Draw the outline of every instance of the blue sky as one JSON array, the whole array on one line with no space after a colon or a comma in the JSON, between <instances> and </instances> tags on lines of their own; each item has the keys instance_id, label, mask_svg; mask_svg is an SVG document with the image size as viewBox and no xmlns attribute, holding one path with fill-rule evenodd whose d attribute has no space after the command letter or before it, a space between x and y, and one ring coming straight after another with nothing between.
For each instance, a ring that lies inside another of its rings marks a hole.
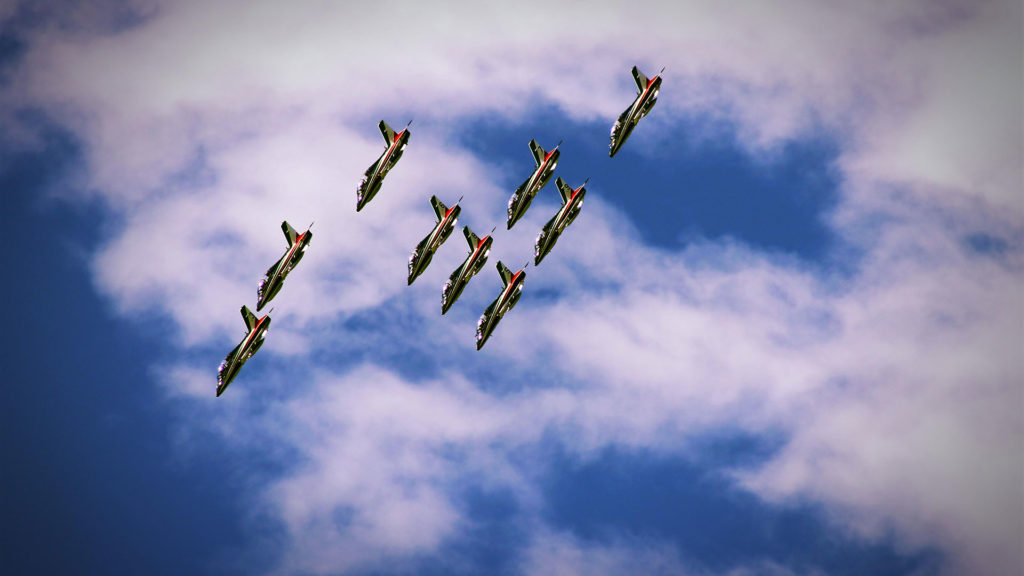
<instances>
[{"instance_id":1,"label":"blue sky","mask_svg":"<svg viewBox=\"0 0 1024 576\"><path fill-rule=\"evenodd\" d=\"M542 18L530 10L441 11L399 4L355 12L338 5L253 5L243 13L219 3L109 2L82 7L11 5L0 10L0 187L8 226L2 295L11 319L0 408L0 564L18 573L539 574L1007 574L1024 569L1019 545L1024 529L1021 331L1024 325L1021 172L1021 39L1019 6L1008 2L861 7L791 2L733 13L712 5L650 6L626 20L623 6L599 3L585 15L558 6ZM512 231L503 230L505 201L532 168L530 138L549 148L564 138L557 174L575 186L590 177L585 208L540 267L529 267L523 297L480 353L472 346L476 318L501 287L493 262L517 266L531 257L534 237L558 206L552 183ZM314 243L275 301L274 323L265 344L222 398L214 398L217 365L243 334L239 305L254 305L258 277L285 249L280 220L299 226L316 220ZM432 226L431 193L449 203L464 195L461 221L482 235L497 225L491 260L448 315L440 316L440 286L466 253L462 234L454 234L412 288L404 284L407 253ZM651 72L667 66L659 103L613 160L607 157L608 127L633 96L632 64ZM409 148L372 203L356 215L354 187L380 151L379 118L397 127L415 117Z\"/></svg>"}]
</instances>

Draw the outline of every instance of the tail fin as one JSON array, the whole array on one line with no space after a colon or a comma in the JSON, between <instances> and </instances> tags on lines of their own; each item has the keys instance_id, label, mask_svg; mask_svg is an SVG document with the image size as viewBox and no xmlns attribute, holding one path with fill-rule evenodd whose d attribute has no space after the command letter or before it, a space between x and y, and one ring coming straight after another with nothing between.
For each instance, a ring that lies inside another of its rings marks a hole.
<instances>
[{"instance_id":1,"label":"tail fin","mask_svg":"<svg viewBox=\"0 0 1024 576\"><path fill-rule=\"evenodd\" d=\"M561 177L557 177L556 182L556 186L561 197L563 205L568 203L571 198L573 192L571 188Z\"/></svg>"},{"instance_id":2,"label":"tail fin","mask_svg":"<svg viewBox=\"0 0 1024 576\"><path fill-rule=\"evenodd\" d=\"M529 144L536 163L539 167L541 165L546 155L546 151L537 143L535 139L531 139Z\"/></svg>"},{"instance_id":3,"label":"tail fin","mask_svg":"<svg viewBox=\"0 0 1024 576\"><path fill-rule=\"evenodd\" d=\"M288 242L289 247L293 245L298 235L296 231L291 227L287 221L283 221L281 227Z\"/></svg>"},{"instance_id":4,"label":"tail fin","mask_svg":"<svg viewBox=\"0 0 1024 576\"><path fill-rule=\"evenodd\" d=\"M395 131L382 119L379 124L379 128L383 137L385 141L386 146L390 146L394 142L395 136Z\"/></svg>"},{"instance_id":5,"label":"tail fin","mask_svg":"<svg viewBox=\"0 0 1024 576\"><path fill-rule=\"evenodd\" d=\"M647 87L648 82L648 78L639 70L637 66L632 67L632 74L636 83L639 92L643 92Z\"/></svg>"},{"instance_id":6,"label":"tail fin","mask_svg":"<svg viewBox=\"0 0 1024 576\"><path fill-rule=\"evenodd\" d=\"M471 250L475 250L480 242L479 238L468 226L464 226L463 230L468 244Z\"/></svg>"},{"instance_id":7,"label":"tail fin","mask_svg":"<svg viewBox=\"0 0 1024 576\"><path fill-rule=\"evenodd\" d=\"M244 304L241 308L241 313L247 327L247 330L250 331L256 326L257 321L256 317Z\"/></svg>"},{"instance_id":8,"label":"tail fin","mask_svg":"<svg viewBox=\"0 0 1024 576\"><path fill-rule=\"evenodd\" d=\"M430 199L431 204L435 213L437 217L438 221L442 221L448 208L444 203L440 201L436 195L433 195Z\"/></svg>"},{"instance_id":9,"label":"tail fin","mask_svg":"<svg viewBox=\"0 0 1024 576\"><path fill-rule=\"evenodd\" d=\"M513 274L510 269L506 266L499 260L497 263L496 267L498 271L501 276L504 286L508 286L511 280Z\"/></svg>"}]
</instances>

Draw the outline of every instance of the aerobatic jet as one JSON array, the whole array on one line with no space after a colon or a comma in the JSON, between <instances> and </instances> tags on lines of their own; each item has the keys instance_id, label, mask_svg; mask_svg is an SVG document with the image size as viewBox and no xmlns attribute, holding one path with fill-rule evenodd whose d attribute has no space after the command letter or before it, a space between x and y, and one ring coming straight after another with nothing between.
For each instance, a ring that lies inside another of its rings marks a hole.
<instances>
[{"instance_id":1,"label":"aerobatic jet","mask_svg":"<svg viewBox=\"0 0 1024 576\"><path fill-rule=\"evenodd\" d=\"M451 274L442 291L442 314L445 314L459 297L468 282L485 264L489 255L493 240L492 236L488 235L481 239L474 234L469 227L465 226L463 231L470 248L470 252L463 263Z\"/></svg>"},{"instance_id":2,"label":"aerobatic jet","mask_svg":"<svg viewBox=\"0 0 1024 576\"><path fill-rule=\"evenodd\" d=\"M500 261L496 264L504 285L502 292L488 307L478 321L476 337L476 343L477 351L481 349L505 313L512 309L519 299L526 275L522 268L514 274Z\"/></svg>"},{"instance_id":3,"label":"aerobatic jet","mask_svg":"<svg viewBox=\"0 0 1024 576\"><path fill-rule=\"evenodd\" d=\"M620 116L611 129L610 144L610 158L614 156L625 142L641 118L645 117L656 103L662 81L660 74L649 80L635 65L632 72L639 93L634 101Z\"/></svg>"},{"instance_id":4,"label":"aerobatic jet","mask_svg":"<svg viewBox=\"0 0 1024 576\"><path fill-rule=\"evenodd\" d=\"M384 178L393 166L397 163L409 141L410 133L408 129L411 122L401 131L397 133L382 119L379 124L379 128L384 139L387 147L378 160L368 168L357 190L357 213L378 193Z\"/></svg>"},{"instance_id":5,"label":"aerobatic jet","mask_svg":"<svg viewBox=\"0 0 1024 576\"><path fill-rule=\"evenodd\" d=\"M535 140L531 140L529 144L536 163L536 168L532 175L520 185L509 199L507 209L508 216L507 229L511 229L518 220L524 215L538 191L548 182L556 166L560 153L558 149L561 143L547 153Z\"/></svg>"},{"instance_id":6,"label":"aerobatic jet","mask_svg":"<svg viewBox=\"0 0 1024 576\"><path fill-rule=\"evenodd\" d=\"M456 225L461 209L459 205L461 198L450 208L446 207L434 194L430 200L438 220L433 230L417 245L409 259L409 269L408 284L411 285L418 276L427 268L431 261L434 253L447 239Z\"/></svg>"},{"instance_id":7,"label":"aerobatic jet","mask_svg":"<svg viewBox=\"0 0 1024 576\"><path fill-rule=\"evenodd\" d=\"M218 369L218 385L216 393L217 398L221 395L238 373L247 360L255 354L262 345L267 331L271 323L271 319L268 314L258 319L244 304L241 308L241 313L247 328L247 333L242 342L229 353Z\"/></svg>"},{"instance_id":8,"label":"aerobatic jet","mask_svg":"<svg viewBox=\"0 0 1024 576\"><path fill-rule=\"evenodd\" d=\"M303 234L298 234L285 220L281 226L289 245L288 251L272 266L268 269L265 276L259 284L258 291L257 311L261 311L264 306L279 292L287 275L298 263L301 259L312 238L312 232L308 229Z\"/></svg>"},{"instance_id":9,"label":"aerobatic jet","mask_svg":"<svg viewBox=\"0 0 1024 576\"><path fill-rule=\"evenodd\" d=\"M562 205L558 212L546 223L536 240L535 249L535 266L539 264L554 246L559 236L567 226L571 224L579 213L583 204L583 200L586 193L586 181L578 188L574 190L560 177L555 180L562 201Z\"/></svg>"}]
</instances>

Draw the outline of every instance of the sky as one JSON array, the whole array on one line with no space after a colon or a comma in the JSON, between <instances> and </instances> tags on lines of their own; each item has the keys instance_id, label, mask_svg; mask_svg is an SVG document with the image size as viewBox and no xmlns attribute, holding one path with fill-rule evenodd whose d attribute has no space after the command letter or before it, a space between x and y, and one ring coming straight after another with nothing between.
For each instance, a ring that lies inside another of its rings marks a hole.
<instances>
[{"instance_id":1,"label":"sky","mask_svg":"<svg viewBox=\"0 0 1024 576\"><path fill-rule=\"evenodd\" d=\"M1014 1L518 3L504 7L460 3L226 2L96 1L0 2L0 204L6 223L0 290L7 317L0 410L0 568L16 574L416 574L753 576L1024 574L1024 156L1022 7ZM504 228L506 200L533 168L529 139L549 148L563 140L556 174L575 187L589 177L585 207L539 267L529 266L522 296L480 352L474 346L475 321L501 288L495 262L518 269L560 201L551 183L511 232ZM266 343L219 399L215 367L245 334L239 306L255 307L258 280L286 249L281 220L301 230L313 221L314 240L278 295ZM433 225L433 194L449 205L462 196L460 223L482 235L497 226L491 259L447 315L440 315L440 287L468 252L456 231L413 285L405 285L408 254ZM412 120L410 144L372 203L355 213L356 186L383 147L376 125L383 118L396 128ZM607 158L609 127L635 96L632 65L652 75L665 66L659 101L614 159Z\"/></svg>"}]
</instances>

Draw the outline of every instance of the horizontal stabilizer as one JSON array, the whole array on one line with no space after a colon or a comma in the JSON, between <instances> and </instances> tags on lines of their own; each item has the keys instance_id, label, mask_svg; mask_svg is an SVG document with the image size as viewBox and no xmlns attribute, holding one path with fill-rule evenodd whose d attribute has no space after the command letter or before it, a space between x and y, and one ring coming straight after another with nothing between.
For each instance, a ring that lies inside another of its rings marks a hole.
<instances>
[{"instance_id":1,"label":"horizontal stabilizer","mask_svg":"<svg viewBox=\"0 0 1024 576\"><path fill-rule=\"evenodd\" d=\"M639 92L643 92L647 87L648 79L635 65L632 69L632 73L637 86Z\"/></svg>"},{"instance_id":2,"label":"horizontal stabilizer","mask_svg":"<svg viewBox=\"0 0 1024 576\"><path fill-rule=\"evenodd\" d=\"M535 159L536 164L539 166L541 165L546 155L546 151L532 138L529 144L532 153Z\"/></svg>"},{"instance_id":3,"label":"horizontal stabilizer","mask_svg":"<svg viewBox=\"0 0 1024 576\"><path fill-rule=\"evenodd\" d=\"M385 141L386 146L390 146L394 142L395 136L395 131L382 119L379 124L379 128L383 137Z\"/></svg>"},{"instance_id":4,"label":"horizontal stabilizer","mask_svg":"<svg viewBox=\"0 0 1024 576\"><path fill-rule=\"evenodd\" d=\"M468 225L463 227L464 234L471 250L475 250L479 244L480 241L478 236L472 232Z\"/></svg>"},{"instance_id":5,"label":"horizontal stabilizer","mask_svg":"<svg viewBox=\"0 0 1024 576\"><path fill-rule=\"evenodd\" d=\"M499 273L501 275L504 286L508 286L511 281L513 275L510 269L506 266L499 260L496 266Z\"/></svg>"},{"instance_id":6,"label":"horizontal stabilizer","mask_svg":"<svg viewBox=\"0 0 1024 576\"><path fill-rule=\"evenodd\" d=\"M291 227L287 221L283 221L281 227L283 231L288 242L289 247L293 245L295 241L298 236L297 232Z\"/></svg>"},{"instance_id":7,"label":"horizontal stabilizer","mask_svg":"<svg viewBox=\"0 0 1024 576\"><path fill-rule=\"evenodd\" d=\"M572 196L572 190L570 186L559 176L556 180L556 186L561 197L563 205L568 203Z\"/></svg>"},{"instance_id":8,"label":"horizontal stabilizer","mask_svg":"<svg viewBox=\"0 0 1024 576\"><path fill-rule=\"evenodd\" d=\"M252 331L256 325L257 321L256 317L244 304L241 308L241 313L244 320L246 324L248 331Z\"/></svg>"},{"instance_id":9,"label":"horizontal stabilizer","mask_svg":"<svg viewBox=\"0 0 1024 576\"><path fill-rule=\"evenodd\" d=\"M434 210L437 217L438 221L442 221L448 208L438 199L436 195L433 195L430 199L431 204Z\"/></svg>"}]
</instances>

